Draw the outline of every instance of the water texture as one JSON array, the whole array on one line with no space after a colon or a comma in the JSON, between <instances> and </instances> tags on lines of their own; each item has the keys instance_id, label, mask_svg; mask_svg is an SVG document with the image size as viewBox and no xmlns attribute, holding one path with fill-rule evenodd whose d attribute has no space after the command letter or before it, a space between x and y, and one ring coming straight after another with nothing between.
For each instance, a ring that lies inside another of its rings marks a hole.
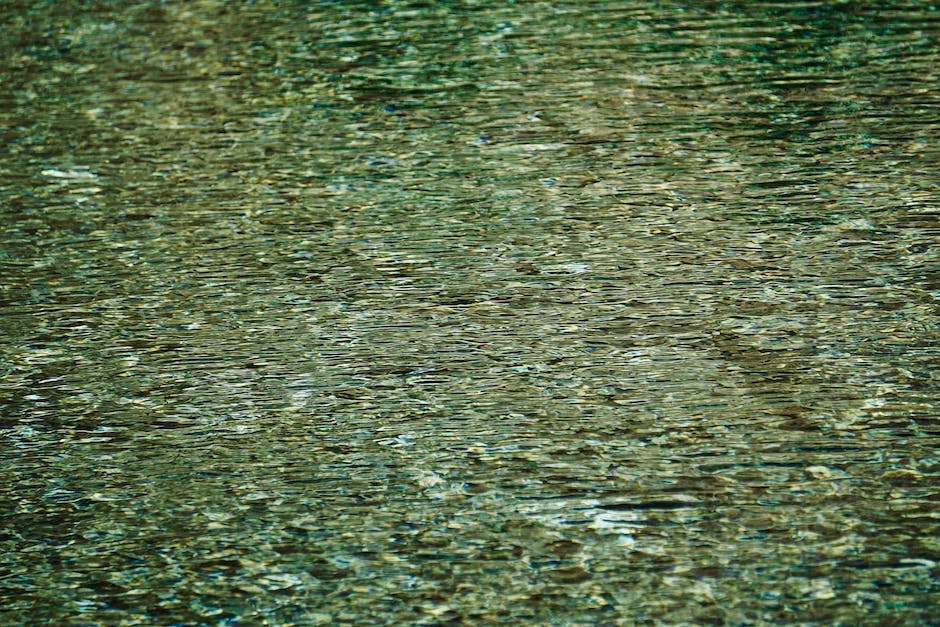
<instances>
[{"instance_id":1,"label":"water texture","mask_svg":"<svg viewBox=\"0 0 940 627\"><path fill-rule=\"evenodd\" d=\"M940 228L940 9L925 1L306 2L5 2L0 15L0 621L12 625L329 625L940 624L938 511Z\"/></svg>"}]
</instances>

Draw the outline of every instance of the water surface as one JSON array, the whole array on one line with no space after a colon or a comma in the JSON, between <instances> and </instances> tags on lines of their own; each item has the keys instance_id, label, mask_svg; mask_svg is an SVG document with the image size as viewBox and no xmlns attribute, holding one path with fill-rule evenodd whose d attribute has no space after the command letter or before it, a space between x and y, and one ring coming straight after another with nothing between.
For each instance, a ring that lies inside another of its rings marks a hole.
<instances>
[{"instance_id":1,"label":"water surface","mask_svg":"<svg viewBox=\"0 0 940 627\"><path fill-rule=\"evenodd\" d=\"M0 620L6 624L556 624L928 624L938 622L937 456L940 138L940 13L924 2L249 2L199 2L14 2L1 11L0 210Z\"/></svg>"}]
</instances>

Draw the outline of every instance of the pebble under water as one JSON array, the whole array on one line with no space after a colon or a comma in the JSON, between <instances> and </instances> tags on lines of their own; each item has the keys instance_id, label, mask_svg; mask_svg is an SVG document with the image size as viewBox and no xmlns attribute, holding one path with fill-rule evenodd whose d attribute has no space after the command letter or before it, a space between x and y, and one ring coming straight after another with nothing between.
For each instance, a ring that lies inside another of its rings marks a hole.
<instances>
[{"instance_id":1,"label":"pebble under water","mask_svg":"<svg viewBox=\"0 0 940 627\"><path fill-rule=\"evenodd\" d=\"M329 625L938 624L940 327L940 9L919 1L614 1L152 2L16 0L0 10L0 475L0 623L11 625Z\"/></svg>"}]
</instances>

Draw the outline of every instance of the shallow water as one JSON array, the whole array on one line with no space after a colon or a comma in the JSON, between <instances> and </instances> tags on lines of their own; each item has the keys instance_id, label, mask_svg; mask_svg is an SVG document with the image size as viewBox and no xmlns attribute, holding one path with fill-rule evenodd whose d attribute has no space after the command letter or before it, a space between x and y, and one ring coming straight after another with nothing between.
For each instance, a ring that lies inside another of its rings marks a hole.
<instances>
[{"instance_id":1,"label":"shallow water","mask_svg":"<svg viewBox=\"0 0 940 627\"><path fill-rule=\"evenodd\" d=\"M327 2L7 3L1 13L0 206L0 620L5 624L541 624L574 625L661 623L937 624L938 393L940 12L922 2L481 2Z\"/></svg>"}]
</instances>

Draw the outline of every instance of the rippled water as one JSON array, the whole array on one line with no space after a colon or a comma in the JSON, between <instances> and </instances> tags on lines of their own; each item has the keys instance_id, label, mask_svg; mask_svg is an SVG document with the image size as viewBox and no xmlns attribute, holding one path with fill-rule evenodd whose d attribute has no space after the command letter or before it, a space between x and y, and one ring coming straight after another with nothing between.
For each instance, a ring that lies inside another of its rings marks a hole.
<instances>
[{"instance_id":1,"label":"rippled water","mask_svg":"<svg viewBox=\"0 0 940 627\"><path fill-rule=\"evenodd\" d=\"M938 331L940 200L940 13L927 2L245 2L200 2L7 2L1 12L0 222L0 621L6 624L537 624L576 625L660 623L930 624L938 622Z\"/></svg>"}]
</instances>

